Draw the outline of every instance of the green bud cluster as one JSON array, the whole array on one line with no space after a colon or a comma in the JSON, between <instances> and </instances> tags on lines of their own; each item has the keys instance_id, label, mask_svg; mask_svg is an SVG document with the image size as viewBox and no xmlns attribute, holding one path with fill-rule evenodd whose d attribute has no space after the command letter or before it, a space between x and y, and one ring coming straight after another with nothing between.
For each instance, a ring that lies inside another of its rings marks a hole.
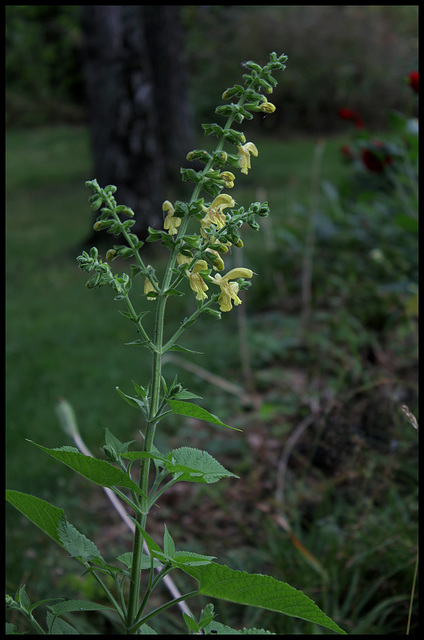
<instances>
[{"instance_id":1,"label":"green bud cluster","mask_svg":"<svg viewBox=\"0 0 424 640\"><path fill-rule=\"evenodd\" d=\"M80 268L87 272L95 271L95 273L86 284L86 288L94 288L104 286L110 286L116 291L118 295L115 299L122 299L123 296L128 293L131 287L131 278L125 273L120 276L113 274L109 265L101 260L98 256L98 252L97 248L93 247L89 254L85 251L77 258Z\"/></svg>"}]
</instances>

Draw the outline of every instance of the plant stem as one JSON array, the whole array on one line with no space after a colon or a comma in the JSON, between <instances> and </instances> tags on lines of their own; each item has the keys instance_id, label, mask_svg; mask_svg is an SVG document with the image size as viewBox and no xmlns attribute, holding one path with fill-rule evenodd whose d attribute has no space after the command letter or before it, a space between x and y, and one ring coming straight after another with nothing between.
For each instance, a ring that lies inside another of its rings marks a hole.
<instances>
[{"instance_id":1,"label":"plant stem","mask_svg":"<svg viewBox=\"0 0 424 640\"><path fill-rule=\"evenodd\" d=\"M142 620L138 621L135 630L131 629L131 633L135 633L136 630L144 624L151 618L155 617L159 613L182 601L199 594L199 591L196 590L188 593L180 597L166 603L150 613L143 618Z\"/></svg>"},{"instance_id":2,"label":"plant stem","mask_svg":"<svg viewBox=\"0 0 424 640\"><path fill-rule=\"evenodd\" d=\"M179 249L177 244L171 253L165 273L161 289L157 297L157 304L153 342L149 345L152 352L152 363L151 392L149 418L146 424L146 429L144 441L144 451L149 454L152 450L157 423L160 398L162 357L165 350L163 345L165 310L168 297L165 294L171 283ZM140 530L145 530L147 517L150 506L148 498L142 498L142 514L137 514L137 522L141 525L135 530L133 545L133 562L131 572L126 628L131 633L135 633L138 628L137 617L140 589L141 564L143 551L143 538ZM150 458L146 458L142 464L140 478L140 487L144 495L148 496L148 487L150 464ZM186 233L190 218L187 216L182 219L177 239L183 237ZM198 198L202 187L200 182L194 189L190 201L190 205ZM203 170L203 175L207 174L212 167L214 162L211 157ZM216 148L217 152L221 151L225 142L224 133L219 140ZM224 128L226 132L231 126L234 118L232 114L228 119ZM245 99L243 95L237 104L242 105ZM127 303L131 315L134 310Z\"/></svg>"}]
</instances>

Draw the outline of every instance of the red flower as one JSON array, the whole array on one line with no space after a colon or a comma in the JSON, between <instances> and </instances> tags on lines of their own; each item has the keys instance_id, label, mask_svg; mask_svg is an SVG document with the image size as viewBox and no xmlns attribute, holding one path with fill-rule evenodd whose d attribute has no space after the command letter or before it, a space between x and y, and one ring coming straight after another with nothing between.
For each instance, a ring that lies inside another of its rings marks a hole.
<instances>
[{"instance_id":1,"label":"red flower","mask_svg":"<svg viewBox=\"0 0 424 640\"><path fill-rule=\"evenodd\" d=\"M361 153L361 157L362 161L368 170L375 173L382 173L386 165L392 164L393 160L390 155L383 155L379 153L375 153L372 149L363 149ZM383 143L380 141L376 141L372 143L376 147L382 147Z\"/></svg>"},{"instance_id":2,"label":"red flower","mask_svg":"<svg viewBox=\"0 0 424 640\"><path fill-rule=\"evenodd\" d=\"M413 72L409 73L407 77L408 78L408 82L414 91L418 94L419 74L418 70Z\"/></svg>"},{"instance_id":3,"label":"red flower","mask_svg":"<svg viewBox=\"0 0 424 640\"><path fill-rule=\"evenodd\" d=\"M343 119L349 120L353 120L355 125L357 129L362 129L364 128L364 124L358 112L351 110L351 109L343 107L339 109L339 116Z\"/></svg>"}]
</instances>

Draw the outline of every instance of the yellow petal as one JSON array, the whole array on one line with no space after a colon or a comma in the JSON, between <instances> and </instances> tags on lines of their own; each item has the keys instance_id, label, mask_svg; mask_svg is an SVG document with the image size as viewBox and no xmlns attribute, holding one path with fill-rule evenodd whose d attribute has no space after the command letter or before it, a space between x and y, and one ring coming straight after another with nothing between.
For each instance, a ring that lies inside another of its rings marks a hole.
<instances>
[{"instance_id":1,"label":"yellow petal","mask_svg":"<svg viewBox=\"0 0 424 640\"><path fill-rule=\"evenodd\" d=\"M209 208L210 209L214 209L219 207L224 208L230 206L230 207L234 207L235 206L235 202L233 198L229 195L227 194L219 194L214 200L211 204Z\"/></svg>"},{"instance_id":2,"label":"yellow petal","mask_svg":"<svg viewBox=\"0 0 424 640\"><path fill-rule=\"evenodd\" d=\"M239 278L250 278L253 276L253 272L249 269L241 267L237 267L229 271L222 279L227 281L232 280ZM220 276L219 275L218 273L216 277Z\"/></svg>"},{"instance_id":3,"label":"yellow petal","mask_svg":"<svg viewBox=\"0 0 424 640\"><path fill-rule=\"evenodd\" d=\"M174 211L174 208L170 201L168 200L167 200L163 202L162 209L165 213L165 211L171 211L173 215Z\"/></svg>"}]
</instances>

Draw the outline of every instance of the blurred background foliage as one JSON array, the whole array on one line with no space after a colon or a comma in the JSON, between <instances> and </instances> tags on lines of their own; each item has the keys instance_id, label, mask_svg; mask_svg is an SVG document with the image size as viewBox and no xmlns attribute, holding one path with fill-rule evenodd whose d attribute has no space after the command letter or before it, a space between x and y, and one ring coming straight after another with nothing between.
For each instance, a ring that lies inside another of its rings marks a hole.
<instances>
[{"instance_id":1,"label":"blurred background foliage","mask_svg":"<svg viewBox=\"0 0 424 640\"><path fill-rule=\"evenodd\" d=\"M408 110L413 103L412 96L397 90L399 80L417 66L418 51L417 30L418 6L213 6L182 5L181 12L186 31L186 49L191 81L191 98L199 124L209 118L224 87L232 85L239 68L239 61L251 58L253 52L259 61L267 59L268 51L287 52L292 71L283 75L273 99L279 108L273 118L264 119L262 126L294 133L325 133L342 129L336 115L337 109L347 104L361 113L368 126L378 128L385 126L388 109ZM82 48L79 6L25 6L6 6L6 99L7 125L28 125L57 122L84 122L84 99L80 57Z\"/></svg>"},{"instance_id":2,"label":"blurred background foliage","mask_svg":"<svg viewBox=\"0 0 424 640\"><path fill-rule=\"evenodd\" d=\"M417 67L417 6L181 6L186 32L186 55L190 73L190 98L198 125L211 121L223 90L240 76L240 60L266 61L269 51L288 54L288 65L271 100L279 107L273 116L255 119L243 128L249 140L252 136L260 151L250 174L236 181L238 203L268 199L272 214L258 235L246 230L244 249L233 257L260 275L244 296L244 304L220 322L207 319L194 326L187 345L205 355L168 359L164 371L204 398L203 405L244 432L240 437L201 423L168 421L158 435L158 446L167 449L186 443L206 449L242 479L203 487L179 484L159 505L151 532L160 539L165 518L174 537L238 569L267 572L304 591L349 633L398 634L405 631L417 549L417 434L399 408L405 402L417 416L417 291L418 255L414 213L417 176L406 163L414 160L412 139L390 125L389 110L417 116L417 98L405 80ZM6 6L6 191L7 195L6 242L7 487L35 494L65 509L69 520L93 539L108 558L129 549L130 537L100 492L32 450L25 437L52 447L68 444L53 411L58 397L65 396L74 406L86 443L99 456L105 426L125 441L138 437L138 416L113 392L116 385L127 391L130 378L145 384L150 365L137 348L122 345L134 339L130 325L118 313L109 290L88 291L75 259L92 225L84 181L93 177L81 69L81 32L78 6ZM8 509L6 592L13 592L24 582L33 600L63 592L67 597L102 598L95 584L76 573L74 564L13 510ZM398 155L392 167L403 188L397 189L388 174L373 174L339 152L342 146L369 143L337 116L340 106L359 111L370 135L387 140ZM301 622L217 603L220 619L233 626L256 625L281 633L320 633ZM194 300L175 298L169 322L177 322ZM180 618L176 611L156 631L168 633ZM159 248L146 246L156 264L165 258ZM93 628L112 631L102 619L92 619ZM412 630L417 629L417 598L413 604Z\"/></svg>"}]
</instances>

